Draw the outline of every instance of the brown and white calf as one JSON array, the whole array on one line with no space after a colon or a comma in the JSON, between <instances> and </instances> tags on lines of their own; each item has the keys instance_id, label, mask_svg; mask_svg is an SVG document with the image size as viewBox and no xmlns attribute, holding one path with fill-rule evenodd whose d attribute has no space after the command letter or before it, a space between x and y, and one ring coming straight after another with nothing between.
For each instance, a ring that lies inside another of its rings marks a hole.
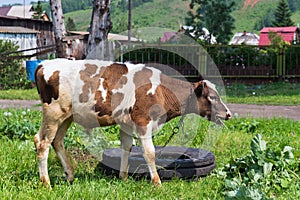
<instances>
[{"instance_id":1,"label":"brown and white calf","mask_svg":"<svg viewBox=\"0 0 300 200\"><path fill-rule=\"evenodd\" d=\"M177 116L189 113L194 113L213 121L220 119L228 120L231 116L230 111L221 100L215 87L211 82L204 80L199 82L191 83L168 77L156 69L142 64L118 63L105 61L89 60L73 61L62 59L41 62L35 73L37 87L43 106L43 118L40 130L34 138L37 153L40 178L44 185L51 184L48 174L47 159L51 143L62 164L68 180L73 182L74 176L73 168L66 154L63 139L70 124L74 121L89 129L99 126L108 126L118 123L121 127L120 133L122 153L121 157L120 178L126 178L128 173L128 158L132 143L132 132L136 131L144 152L144 157L147 162L153 184L157 186L161 184L155 165L155 151L151 135L153 131L158 129L165 122Z\"/></svg>"}]
</instances>

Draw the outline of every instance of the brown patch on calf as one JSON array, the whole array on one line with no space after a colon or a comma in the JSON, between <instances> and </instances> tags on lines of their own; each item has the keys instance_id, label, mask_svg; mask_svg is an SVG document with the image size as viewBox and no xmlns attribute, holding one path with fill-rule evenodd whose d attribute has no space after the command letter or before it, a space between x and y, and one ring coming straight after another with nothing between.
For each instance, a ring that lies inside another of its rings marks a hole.
<instances>
[{"instance_id":1,"label":"brown patch on calf","mask_svg":"<svg viewBox=\"0 0 300 200\"><path fill-rule=\"evenodd\" d=\"M100 77L103 72L104 68L102 68L98 74L96 74L98 67L97 65L87 64L85 64L85 70L82 70L78 73L80 74L80 78L84 83L83 87L82 88L82 92L79 96L79 100L81 103L85 103L89 101L89 93L95 93L96 89L98 88L100 83L99 80ZM101 98L101 94L100 92L100 96Z\"/></svg>"},{"instance_id":2,"label":"brown patch on calf","mask_svg":"<svg viewBox=\"0 0 300 200\"><path fill-rule=\"evenodd\" d=\"M204 117L206 116L210 119L212 111L212 106L209 100L208 101L209 89L206 83L202 81L198 82L193 84L194 88L194 91L198 100L198 107L200 112L200 116Z\"/></svg>"},{"instance_id":3,"label":"brown patch on calf","mask_svg":"<svg viewBox=\"0 0 300 200\"><path fill-rule=\"evenodd\" d=\"M149 93L151 94L147 94L147 92L151 89L152 85L150 79L153 73L152 70L148 69L149 68L144 68L144 69L138 72L134 75L133 81L135 85L136 89L135 94L136 101L132 109L131 113L131 117L133 121L137 126L144 127L148 124L150 120L155 120L161 116L162 114L163 116L164 108L163 110L161 106L162 104L161 99L162 97L159 89L156 89L155 94ZM145 133L140 132L144 135Z\"/></svg>"},{"instance_id":4,"label":"brown patch on calf","mask_svg":"<svg viewBox=\"0 0 300 200\"><path fill-rule=\"evenodd\" d=\"M96 102L94 106L94 111L98 113L98 120L100 124L110 124L115 122L111 117L112 115L112 105L114 108L118 106L123 99L124 94L118 94L114 96L114 102L112 102L112 90L123 87L123 85L127 83L127 78L123 75L128 73L128 70L126 66L127 65L114 63L109 66L100 66L90 64L86 64L85 69L80 71L80 77L84 84L82 89L82 93L79 96L79 101L82 103L88 102L90 92L96 96L94 98ZM107 92L105 100L104 98L103 100L102 91L98 90L101 83L103 88ZM102 67L101 68L97 74L98 67ZM99 80L102 79L102 82Z\"/></svg>"},{"instance_id":5,"label":"brown patch on calf","mask_svg":"<svg viewBox=\"0 0 300 200\"><path fill-rule=\"evenodd\" d=\"M114 95L113 100L112 99L112 91L113 89L117 89L123 87L123 85L127 83L127 78L123 75L128 73L128 70L126 66L127 65L115 63L111 65L107 67L106 67L101 76L102 79L104 80L102 84L103 88L107 91L106 98L107 99L103 99L102 96L101 91L96 91L95 98L96 102L95 107L95 111L98 112L98 116L102 116L107 115L111 116L113 111L115 107L119 105L123 99L124 95L120 93ZM100 86L100 82L99 80L97 87L97 88Z\"/></svg>"},{"instance_id":6,"label":"brown patch on calf","mask_svg":"<svg viewBox=\"0 0 300 200\"><path fill-rule=\"evenodd\" d=\"M112 110L115 110L116 109L118 105L120 105L124 98L124 94L122 93L117 92L117 93L114 94L112 99L111 102L111 106ZM120 115L122 112L120 113L118 112L114 115L116 116ZM117 114L118 113L120 114Z\"/></svg>"},{"instance_id":7,"label":"brown patch on calf","mask_svg":"<svg viewBox=\"0 0 300 200\"><path fill-rule=\"evenodd\" d=\"M37 69L36 70L35 75L37 86L38 91L40 95L40 97L43 103L47 103L50 104L52 100L52 98L55 100L57 100L59 95L59 71L55 71L49 79L47 83L46 80L45 81L42 65L39 65Z\"/></svg>"},{"instance_id":8,"label":"brown patch on calf","mask_svg":"<svg viewBox=\"0 0 300 200\"><path fill-rule=\"evenodd\" d=\"M145 127L149 122L151 120L149 112L150 108L153 104L149 103L152 102L154 97L151 93L148 97L147 95L147 91L151 89L151 83L150 79L152 75L152 71L146 68L144 68L144 69L135 73L133 80L136 89L135 94L136 101L132 109L131 116L132 119L135 124L141 127Z\"/></svg>"}]
</instances>

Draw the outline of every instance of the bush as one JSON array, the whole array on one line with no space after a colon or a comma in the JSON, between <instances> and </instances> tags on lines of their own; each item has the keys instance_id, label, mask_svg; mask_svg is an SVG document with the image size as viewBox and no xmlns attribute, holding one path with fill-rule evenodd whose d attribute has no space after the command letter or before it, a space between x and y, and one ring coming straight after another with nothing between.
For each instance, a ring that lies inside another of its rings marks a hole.
<instances>
[{"instance_id":1,"label":"bush","mask_svg":"<svg viewBox=\"0 0 300 200\"><path fill-rule=\"evenodd\" d=\"M29 83L31 82L26 79L26 73L25 69L22 65L22 63L23 59L19 57L22 55L19 53L9 53L11 52L15 52L17 51L19 47L14 43L10 41L6 41L0 40L0 53L1 51L0 58L0 89L23 89L28 88L32 85Z\"/></svg>"}]
</instances>

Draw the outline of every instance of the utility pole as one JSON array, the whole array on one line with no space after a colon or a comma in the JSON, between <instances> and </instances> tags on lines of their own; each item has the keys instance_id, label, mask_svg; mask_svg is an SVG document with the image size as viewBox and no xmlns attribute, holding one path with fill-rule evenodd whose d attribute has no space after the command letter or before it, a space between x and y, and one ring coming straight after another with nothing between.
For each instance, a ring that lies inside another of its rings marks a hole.
<instances>
[{"instance_id":1,"label":"utility pole","mask_svg":"<svg viewBox=\"0 0 300 200\"><path fill-rule=\"evenodd\" d=\"M128 43L131 43L131 21L132 13L131 15L132 7L132 0L128 0Z\"/></svg>"}]
</instances>

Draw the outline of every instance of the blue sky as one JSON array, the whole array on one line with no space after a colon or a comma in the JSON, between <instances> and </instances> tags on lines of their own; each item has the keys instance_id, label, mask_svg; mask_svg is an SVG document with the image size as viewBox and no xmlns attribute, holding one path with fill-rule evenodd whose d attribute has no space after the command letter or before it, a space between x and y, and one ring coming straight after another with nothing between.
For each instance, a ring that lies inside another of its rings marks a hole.
<instances>
[{"instance_id":1,"label":"blue sky","mask_svg":"<svg viewBox=\"0 0 300 200\"><path fill-rule=\"evenodd\" d=\"M1 6L4 5L18 3L19 4L23 4L24 2L25 1L26 6L27 5L34 1L35 2L36 2L39 0L0 0L0 4ZM41 0L43 1L45 0Z\"/></svg>"}]
</instances>

